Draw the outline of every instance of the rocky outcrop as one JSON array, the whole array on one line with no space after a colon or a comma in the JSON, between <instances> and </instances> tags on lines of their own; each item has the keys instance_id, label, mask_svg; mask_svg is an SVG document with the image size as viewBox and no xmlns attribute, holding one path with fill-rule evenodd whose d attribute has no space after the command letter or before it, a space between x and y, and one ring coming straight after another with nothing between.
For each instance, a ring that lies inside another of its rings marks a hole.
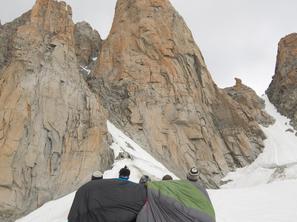
<instances>
[{"instance_id":1,"label":"rocky outcrop","mask_svg":"<svg viewBox=\"0 0 297 222\"><path fill-rule=\"evenodd\" d=\"M241 80L237 78L235 78L236 83L234 87L230 87L224 89L227 93L230 96L240 105L240 109L244 112L246 116L249 116L253 118L259 124L263 126L267 127L275 122L274 118L265 112L265 101L256 94L254 90L247 86L243 84Z\"/></svg>"},{"instance_id":2,"label":"rocky outcrop","mask_svg":"<svg viewBox=\"0 0 297 222\"><path fill-rule=\"evenodd\" d=\"M297 131L297 33L293 33L285 37L279 42L278 49L277 61L275 70L275 74L271 83L266 93L267 93L269 99L276 107L280 113L290 118L291 119L291 123Z\"/></svg>"},{"instance_id":3,"label":"rocky outcrop","mask_svg":"<svg viewBox=\"0 0 297 222\"><path fill-rule=\"evenodd\" d=\"M64 3L51 0L38 0L31 11L11 23L2 26L0 32L0 190L0 220L4 221L8 218L16 217L35 208L52 199L70 192L89 179L90 173L96 169L105 170L111 163L112 157L108 148L106 122L107 113L101 105L99 100L89 89L79 71L79 64L97 54L92 45L86 50L77 50L76 46L88 44L86 39L84 43L75 41L75 27L71 19L71 8Z\"/></svg>"},{"instance_id":4,"label":"rocky outcrop","mask_svg":"<svg viewBox=\"0 0 297 222\"><path fill-rule=\"evenodd\" d=\"M23 25L30 20L30 12L27 12L20 17L16 19L12 22L4 25L0 25L0 69L1 69L10 62L11 57L12 59L13 43L13 39L15 35L18 28L19 27Z\"/></svg>"},{"instance_id":5,"label":"rocky outcrop","mask_svg":"<svg viewBox=\"0 0 297 222\"><path fill-rule=\"evenodd\" d=\"M76 24L75 25L74 33L75 41L75 46L76 54L78 58L78 61L81 67L87 67L91 65L97 59L99 51L100 51L102 41L100 36L98 32L91 27L88 23L84 22L80 22Z\"/></svg>"},{"instance_id":6,"label":"rocky outcrop","mask_svg":"<svg viewBox=\"0 0 297 222\"><path fill-rule=\"evenodd\" d=\"M191 33L181 17L174 9L168 0L118 0L113 25L109 37L103 42L100 54L95 70L88 79L89 84L93 91L97 93L104 105L109 111L111 120L119 125L135 140L153 155L178 175L184 177L186 169L196 164L201 171L201 180L210 187L216 187L224 174L237 167L242 167L253 161L262 150L265 137L259 126L253 113L243 112L239 103L233 99L215 85L208 71L201 53L194 41Z\"/></svg>"}]
</instances>

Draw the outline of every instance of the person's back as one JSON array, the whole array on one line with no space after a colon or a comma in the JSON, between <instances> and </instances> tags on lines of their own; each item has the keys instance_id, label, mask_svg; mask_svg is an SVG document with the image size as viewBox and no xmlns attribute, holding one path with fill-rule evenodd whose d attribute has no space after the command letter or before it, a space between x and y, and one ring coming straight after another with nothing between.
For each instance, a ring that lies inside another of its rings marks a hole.
<instances>
[{"instance_id":1,"label":"person's back","mask_svg":"<svg viewBox=\"0 0 297 222\"><path fill-rule=\"evenodd\" d=\"M68 222L120 222L129 222L134 221L145 202L146 196L146 191L143 185L137 184L123 180L106 179L104 180L93 180L83 186L78 190L70 212L68 218Z\"/></svg>"},{"instance_id":2,"label":"person's back","mask_svg":"<svg viewBox=\"0 0 297 222\"><path fill-rule=\"evenodd\" d=\"M214 209L208 197L199 189L191 182L187 180L169 180L165 181L152 182L147 184L147 201L137 217L137 222L181 222L179 221L188 222L215 222L215 214Z\"/></svg>"},{"instance_id":3,"label":"person's back","mask_svg":"<svg viewBox=\"0 0 297 222\"><path fill-rule=\"evenodd\" d=\"M100 191L96 187L91 193L95 195L90 195L89 204L94 207L90 209L93 213L94 218L96 218L98 222L100 221L109 222L125 222L125 221L129 222L134 220L141 209L145 202L146 196L146 191L144 187L138 184L133 183L128 181L124 181L114 180L105 180L104 183L100 184Z\"/></svg>"}]
</instances>

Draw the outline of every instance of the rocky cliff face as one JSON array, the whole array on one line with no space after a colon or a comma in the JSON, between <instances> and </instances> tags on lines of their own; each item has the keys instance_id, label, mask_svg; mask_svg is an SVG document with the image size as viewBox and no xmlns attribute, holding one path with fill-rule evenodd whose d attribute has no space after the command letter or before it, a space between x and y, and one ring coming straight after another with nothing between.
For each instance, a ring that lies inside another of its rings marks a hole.
<instances>
[{"instance_id":1,"label":"rocky cliff face","mask_svg":"<svg viewBox=\"0 0 297 222\"><path fill-rule=\"evenodd\" d=\"M75 24L74 34L75 40L75 47L76 53L80 67L84 68L89 66L94 63L94 62L97 58L100 51L102 41L100 36L98 32L91 27L88 23L84 22L80 22L80 23Z\"/></svg>"},{"instance_id":2,"label":"rocky cliff face","mask_svg":"<svg viewBox=\"0 0 297 222\"><path fill-rule=\"evenodd\" d=\"M251 117L259 124L266 127L270 125L274 124L275 120L269 115L264 111L265 105L265 101L258 96L253 89L243 84L241 80L237 78L235 78L236 83L235 86L223 89L227 92L227 94L233 98L240 106L240 110L246 114L244 115Z\"/></svg>"},{"instance_id":3,"label":"rocky cliff face","mask_svg":"<svg viewBox=\"0 0 297 222\"><path fill-rule=\"evenodd\" d=\"M81 63L87 63L98 51L100 42L92 46L92 39L85 39L81 33L79 25L75 26L71 19L71 8L64 3L50 0L38 0L31 11L25 14L11 23L1 26L0 31L0 198L0 220L4 222L7 218L21 214L63 194L70 192L89 179L88 175L95 169L105 170L110 164L111 155L108 150L106 124L106 112L94 94L92 94L82 76L79 72ZM86 25L82 25L83 33Z\"/></svg>"},{"instance_id":4,"label":"rocky cliff face","mask_svg":"<svg viewBox=\"0 0 297 222\"><path fill-rule=\"evenodd\" d=\"M274 77L267 91L268 96L270 100L277 108L280 113L288 117L292 120L291 123L297 130L297 33L293 33L285 37L279 42L277 60Z\"/></svg>"},{"instance_id":5,"label":"rocky cliff face","mask_svg":"<svg viewBox=\"0 0 297 222\"><path fill-rule=\"evenodd\" d=\"M168 0L119 0L117 3L115 16L112 28L108 39L104 41L95 70L88 79L89 84L93 91L99 95L104 105L109 111L111 120L119 125L134 139L181 177L184 177L185 172L190 166L197 165L201 171L201 180L211 187L216 187L224 174L236 167L242 167L254 160L264 146L262 142L265 137L257 122L257 115L251 112L244 112L239 103L215 85L208 71L201 53L194 41L190 31L180 16L174 9Z\"/></svg>"},{"instance_id":6,"label":"rocky cliff face","mask_svg":"<svg viewBox=\"0 0 297 222\"><path fill-rule=\"evenodd\" d=\"M1 69L10 62L11 58L12 58L13 44L13 39L15 36L18 27L23 25L28 21L30 16L30 12L27 12L20 17L14 20L14 22L9 23L5 25L0 25L0 69Z\"/></svg>"}]
</instances>

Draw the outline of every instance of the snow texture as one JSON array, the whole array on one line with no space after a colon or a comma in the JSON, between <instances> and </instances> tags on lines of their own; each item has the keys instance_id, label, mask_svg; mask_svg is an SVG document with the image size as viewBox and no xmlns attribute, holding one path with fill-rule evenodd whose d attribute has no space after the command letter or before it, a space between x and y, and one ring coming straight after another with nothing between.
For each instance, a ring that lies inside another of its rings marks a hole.
<instances>
[{"instance_id":1,"label":"snow texture","mask_svg":"<svg viewBox=\"0 0 297 222\"><path fill-rule=\"evenodd\" d=\"M230 188L246 187L269 183L275 181L293 179L297 179L297 138L296 133L289 124L290 120L278 113L275 107L270 102L266 95L264 98L266 106L265 109L267 113L274 117L276 121L275 124L266 128L262 126L262 129L268 138L264 142L265 148L262 154L250 165L244 168L239 169L234 172L228 174L224 179L226 181L232 181L221 187ZM292 128L292 132L287 130Z\"/></svg>"},{"instance_id":2,"label":"snow texture","mask_svg":"<svg viewBox=\"0 0 297 222\"><path fill-rule=\"evenodd\" d=\"M28 215L16 221L17 222L67 222L67 217L71 207L75 194L75 192L68 195L57 200L51 201L45 204L41 207Z\"/></svg>"},{"instance_id":3,"label":"snow texture","mask_svg":"<svg viewBox=\"0 0 297 222\"><path fill-rule=\"evenodd\" d=\"M110 148L113 150L116 159L111 170L106 171L104 174L104 178L114 178L118 177L118 171L126 165L130 169L131 173L130 180L137 183L142 175L147 175L153 180L160 180L164 175L168 174L172 176L173 178L178 179L175 175L170 172L167 168L157 161L149 154L137 144L108 121L107 122L107 127L109 132L112 136L113 142Z\"/></svg>"},{"instance_id":4,"label":"snow texture","mask_svg":"<svg viewBox=\"0 0 297 222\"><path fill-rule=\"evenodd\" d=\"M287 181L282 181L246 188L240 188L212 190L209 193L216 212L216 222L297 222L297 180L289 180Z\"/></svg>"}]
</instances>

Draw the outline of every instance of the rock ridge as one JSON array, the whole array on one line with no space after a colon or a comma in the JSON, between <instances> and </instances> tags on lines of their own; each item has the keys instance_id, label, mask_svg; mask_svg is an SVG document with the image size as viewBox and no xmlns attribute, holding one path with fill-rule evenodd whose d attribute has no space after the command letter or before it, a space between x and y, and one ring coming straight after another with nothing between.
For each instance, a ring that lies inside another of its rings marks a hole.
<instances>
[{"instance_id":1,"label":"rock ridge","mask_svg":"<svg viewBox=\"0 0 297 222\"><path fill-rule=\"evenodd\" d=\"M275 70L275 74L272 81L269 86L266 92L268 96L270 101L274 104L280 113L286 116L291 119L291 125L297 130L297 74L297 33L293 33L288 35L281 39L278 45L278 50L276 66Z\"/></svg>"}]
</instances>

